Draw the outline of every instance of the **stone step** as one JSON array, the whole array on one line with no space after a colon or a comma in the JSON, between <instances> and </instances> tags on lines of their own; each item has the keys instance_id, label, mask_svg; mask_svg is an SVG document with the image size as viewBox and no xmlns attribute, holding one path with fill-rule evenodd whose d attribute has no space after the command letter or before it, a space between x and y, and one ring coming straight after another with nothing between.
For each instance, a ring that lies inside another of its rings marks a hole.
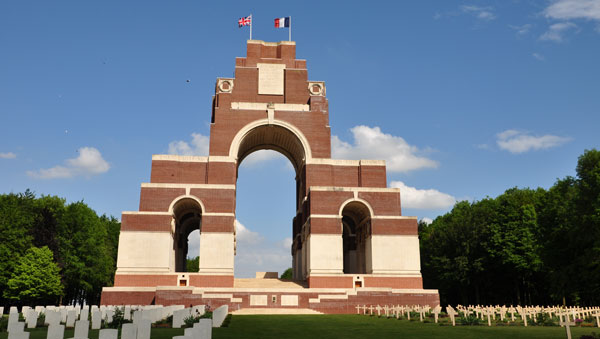
<instances>
[{"instance_id":1,"label":"stone step","mask_svg":"<svg viewBox=\"0 0 600 339\"><path fill-rule=\"evenodd\" d=\"M233 315L275 315L279 314L290 315L319 315L323 313L310 309L304 308L245 308L230 312Z\"/></svg>"},{"instance_id":2,"label":"stone step","mask_svg":"<svg viewBox=\"0 0 600 339\"><path fill-rule=\"evenodd\" d=\"M234 281L234 288L289 288L294 289L303 288L307 288L306 281L296 281L276 279L237 278Z\"/></svg>"}]
</instances>

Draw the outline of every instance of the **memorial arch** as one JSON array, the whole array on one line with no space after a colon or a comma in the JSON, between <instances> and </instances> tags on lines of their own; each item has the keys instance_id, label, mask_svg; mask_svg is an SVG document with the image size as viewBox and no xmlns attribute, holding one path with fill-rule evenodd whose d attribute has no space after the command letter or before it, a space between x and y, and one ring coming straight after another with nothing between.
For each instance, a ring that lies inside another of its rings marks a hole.
<instances>
[{"instance_id":1,"label":"memorial arch","mask_svg":"<svg viewBox=\"0 0 600 339\"><path fill-rule=\"evenodd\" d=\"M150 182L141 184L139 211L123 212L114 287L103 288L102 304L204 304L215 305L228 304L233 308L287 307L308 308L329 313L348 313L356 311L348 305L358 302L388 303L433 304L440 301L436 290L423 290L420 269L419 246L416 217L402 216L399 188L387 188L385 161L379 160L340 160L331 158L331 135L325 82L308 80L306 60L296 58L296 42L273 43L249 39L246 57L236 58L234 78L217 78L210 116L210 143L208 156L153 155ZM278 151L290 160L296 172L296 213L290 223L293 276L301 285L287 285L285 293L265 282L264 286L249 290L236 286L234 278L236 195L239 164L251 153L263 149ZM197 273L181 272L188 244L182 240L194 229L200 230L199 269ZM323 304L321 299L332 295L337 296Z\"/></svg>"}]
</instances>

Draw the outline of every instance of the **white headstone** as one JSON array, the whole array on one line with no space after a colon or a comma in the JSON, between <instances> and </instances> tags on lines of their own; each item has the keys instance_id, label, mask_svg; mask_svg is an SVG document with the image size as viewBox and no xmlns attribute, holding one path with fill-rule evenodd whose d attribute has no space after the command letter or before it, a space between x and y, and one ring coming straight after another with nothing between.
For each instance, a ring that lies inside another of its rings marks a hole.
<instances>
[{"instance_id":1,"label":"white headstone","mask_svg":"<svg viewBox=\"0 0 600 339\"><path fill-rule=\"evenodd\" d=\"M118 329L101 329L99 332L99 339L117 339L118 337Z\"/></svg>"},{"instance_id":2,"label":"white headstone","mask_svg":"<svg viewBox=\"0 0 600 339\"><path fill-rule=\"evenodd\" d=\"M228 312L228 305L222 305L213 311L212 318L212 326L215 327L220 327L227 316Z\"/></svg>"},{"instance_id":3,"label":"white headstone","mask_svg":"<svg viewBox=\"0 0 600 339\"><path fill-rule=\"evenodd\" d=\"M121 339L136 339L137 335L137 325L132 323L126 323L122 325L121 334Z\"/></svg>"},{"instance_id":4,"label":"white headstone","mask_svg":"<svg viewBox=\"0 0 600 339\"><path fill-rule=\"evenodd\" d=\"M86 307L81 309L79 317L80 320L85 320L87 321L89 317L89 309Z\"/></svg>"},{"instance_id":5,"label":"white headstone","mask_svg":"<svg viewBox=\"0 0 600 339\"><path fill-rule=\"evenodd\" d=\"M81 338L88 338L89 328L89 321L87 320L77 320L75 324L74 338L80 339Z\"/></svg>"},{"instance_id":6,"label":"white headstone","mask_svg":"<svg viewBox=\"0 0 600 339\"><path fill-rule=\"evenodd\" d=\"M97 309L92 309L91 317L92 323L92 329L95 330L100 329L101 327L101 312Z\"/></svg>"},{"instance_id":7,"label":"white headstone","mask_svg":"<svg viewBox=\"0 0 600 339\"><path fill-rule=\"evenodd\" d=\"M137 325L141 320L142 318L142 311L138 310L137 310L133 312L133 316L132 319L133 323Z\"/></svg>"},{"instance_id":8,"label":"white headstone","mask_svg":"<svg viewBox=\"0 0 600 339\"><path fill-rule=\"evenodd\" d=\"M150 339L151 335L151 321L148 319L141 319L137 326L137 339Z\"/></svg>"},{"instance_id":9,"label":"white headstone","mask_svg":"<svg viewBox=\"0 0 600 339\"><path fill-rule=\"evenodd\" d=\"M75 310L74 309L72 310L68 310L67 313L67 317L66 326L67 328L74 327L76 319L77 319L77 314Z\"/></svg>"},{"instance_id":10,"label":"white headstone","mask_svg":"<svg viewBox=\"0 0 600 339\"><path fill-rule=\"evenodd\" d=\"M25 322L20 322L16 321L18 322L9 323L7 328L7 332L23 332L24 330Z\"/></svg>"},{"instance_id":11,"label":"white headstone","mask_svg":"<svg viewBox=\"0 0 600 339\"><path fill-rule=\"evenodd\" d=\"M47 339L62 339L64 338L64 334L65 326L61 324L57 323L51 323L48 327L47 335Z\"/></svg>"},{"instance_id":12,"label":"white headstone","mask_svg":"<svg viewBox=\"0 0 600 339\"><path fill-rule=\"evenodd\" d=\"M125 306L123 312L123 319L126 320L131 320L131 307L129 306Z\"/></svg>"},{"instance_id":13,"label":"white headstone","mask_svg":"<svg viewBox=\"0 0 600 339\"><path fill-rule=\"evenodd\" d=\"M112 323L114 314L114 310L112 309L106 309L105 317L104 318L106 323Z\"/></svg>"},{"instance_id":14,"label":"white headstone","mask_svg":"<svg viewBox=\"0 0 600 339\"><path fill-rule=\"evenodd\" d=\"M194 324L194 327L198 326L199 330L199 338L202 339L208 339L212 338L212 327L217 327L214 324L213 320L208 318L202 318L204 319L200 319L199 323ZM214 312L213 315L214 317Z\"/></svg>"},{"instance_id":15,"label":"white headstone","mask_svg":"<svg viewBox=\"0 0 600 339\"><path fill-rule=\"evenodd\" d=\"M45 324L50 326L51 325L56 324L60 324L60 312L52 310L46 310L45 315Z\"/></svg>"},{"instance_id":16,"label":"white headstone","mask_svg":"<svg viewBox=\"0 0 600 339\"><path fill-rule=\"evenodd\" d=\"M25 318L25 322L27 319L28 313L31 309L31 307L27 306L23 306L21 310L21 315L22 313L24 320Z\"/></svg>"},{"instance_id":17,"label":"white headstone","mask_svg":"<svg viewBox=\"0 0 600 339\"><path fill-rule=\"evenodd\" d=\"M17 307L13 306L11 306L9 310L9 313L18 313L18 311Z\"/></svg>"},{"instance_id":18,"label":"white headstone","mask_svg":"<svg viewBox=\"0 0 600 339\"><path fill-rule=\"evenodd\" d=\"M185 328L184 331L184 337L195 339L199 339L199 328Z\"/></svg>"},{"instance_id":19,"label":"white headstone","mask_svg":"<svg viewBox=\"0 0 600 339\"><path fill-rule=\"evenodd\" d=\"M13 333L8 333L8 339L29 339L30 332L11 332Z\"/></svg>"},{"instance_id":20,"label":"white headstone","mask_svg":"<svg viewBox=\"0 0 600 339\"><path fill-rule=\"evenodd\" d=\"M62 305L59 309L61 316L61 323L66 323L67 321L67 316L68 312L66 308L63 306Z\"/></svg>"},{"instance_id":21,"label":"white headstone","mask_svg":"<svg viewBox=\"0 0 600 339\"><path fill-rule=\"evenodd\" d=\"M19 314L15 312L13 312L13 307L11 307L11 313L10 311L9 316L8 325L15 323L17 323L19 319Z\"/></svg>"},{"instance_id":22,"label":"white headstone","mask_svg":"<svg viewBox=\"0 0 600 339\"><path fill-rule=\"evenodd\" d=\"M204 305L196 305L191 308L191 313L197 315L197 316L201 316L201 315L205 314L206 308L206 306Z\"/></svg>"},{"instance_id":23,"label":"white headstone","mask_svg":"<svg viewBox=\"0 0 600 339\"><path fill-rule=\"evenodd\" d=\"M29 309L27 312L27 328L36 328L38 316L38 312L34 311L36 310Z\"/></svg>"},{"instance_id":24,"label":"white headstone","mask_svg":"<svg viewBox=\"0 0 600 339\"><path fill-rule=\"evenodd\" d=\"M180 328L184 324L184 320L190 316L190 311L192 310L188 308L181 310L177 310L173 312L173 317L172 328Z\"/></svg>"},{"instance_id":25,"label":"white headstone","mask_svg":"<svg viewBox=\"0 0 600 339\"><path fill-rule=\"evenodd\" d=\"M4 307L0 306L0 316L2 316L4 311Z\"/></svg>"}]
</instances>

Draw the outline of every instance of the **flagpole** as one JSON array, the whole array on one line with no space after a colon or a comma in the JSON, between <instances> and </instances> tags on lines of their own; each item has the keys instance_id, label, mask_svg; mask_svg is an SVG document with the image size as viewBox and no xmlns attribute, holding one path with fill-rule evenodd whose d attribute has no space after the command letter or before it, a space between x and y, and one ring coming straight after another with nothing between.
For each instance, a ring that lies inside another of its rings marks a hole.
<instances>
[{"instance_id":1,"label":"flagpole","mask_svg":"<svg viewBox=\"0 0 600 339\"><path fill-rule=\"evenodd\" d=\"M251 13L250 15L251 19L250 24L250 40L252 40L252 31L253 21L252 23L253 19L253 15Z\"/></svg>"},{"instance_id":2,"label":"flagpole","mask_svg":"<svg viewBox=\"0 0 600 339\"><path fill-rule=\"evenodd\" d=\"M291 36L292 20L290 15L289 18L289 22L290 20L289 25L290 23L289 28L289 41L291 41Z\"/></svg>"}]
</instances>

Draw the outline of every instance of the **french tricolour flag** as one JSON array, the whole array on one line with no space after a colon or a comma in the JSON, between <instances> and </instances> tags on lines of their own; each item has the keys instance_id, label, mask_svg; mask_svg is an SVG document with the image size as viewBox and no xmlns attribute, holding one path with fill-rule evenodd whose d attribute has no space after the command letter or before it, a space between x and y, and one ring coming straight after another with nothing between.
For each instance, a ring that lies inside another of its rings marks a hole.
<instances>
[{"instance_id":1,"label":"french tricolour flag","mask_svg":"<svg viewBox=\"0 0 600 339\"><path fill-rule=\"evenodd\" d=\"M290 17L285 17L281 18L278 18L274 19L274 22L275 28L281 28L290 27Z\"/></svg>"}]
</instances>

